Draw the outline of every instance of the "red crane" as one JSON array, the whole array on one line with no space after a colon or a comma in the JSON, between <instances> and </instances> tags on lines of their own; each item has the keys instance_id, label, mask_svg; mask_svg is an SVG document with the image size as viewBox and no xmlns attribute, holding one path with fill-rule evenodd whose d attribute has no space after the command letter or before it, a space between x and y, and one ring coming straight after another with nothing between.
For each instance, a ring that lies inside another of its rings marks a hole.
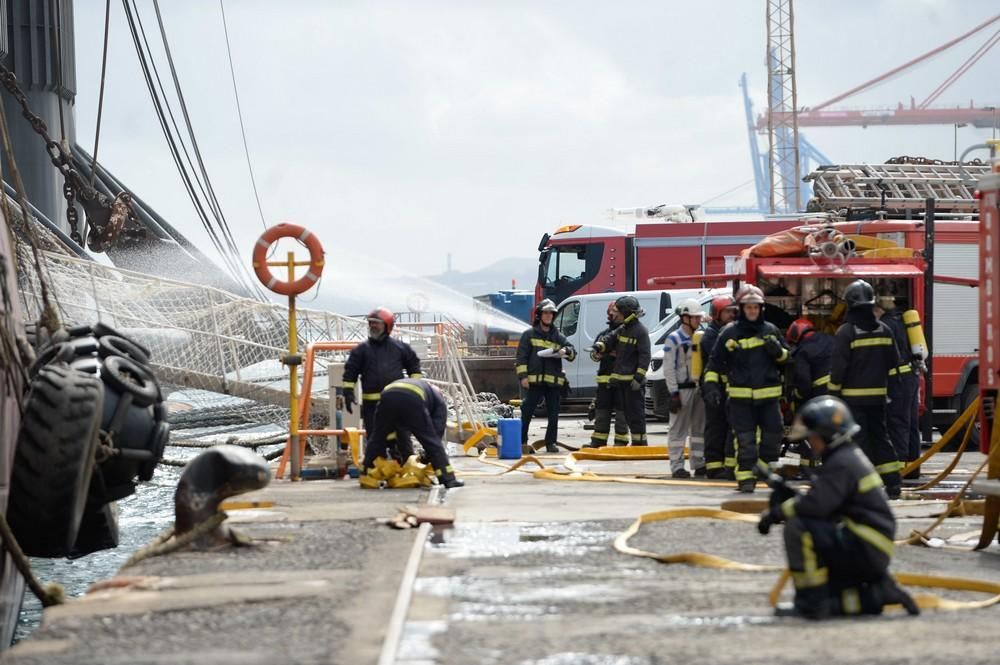
<instances>
[{"instance_id":1,"label":"red crane","mask_svg":"<svg viewBox=\"0 0 1000 665\"><path fill-rule=\"evenodd\" d=\"M812 107L803 107L795 113L798 127L894 125L949 124L966 124L981 128L996 127L1000 118L1000 110L995 106L978 106L972 102L968 107L944 108L928 108L936 99L986 55L1000 40L1000 13L961 35L927 52L843 93ZM938 54L992 27L994 28L985 42L923 100L918 104L912 98L908 107L901 102L894 108L877 108L862 110L840 110L828 108L834 104L892 78ZM765 131L768 127L768 116L759 115L756 122L757 131ZM780 121L782 113L771 112L771 122Z\"/></svg>"}]
</instances>

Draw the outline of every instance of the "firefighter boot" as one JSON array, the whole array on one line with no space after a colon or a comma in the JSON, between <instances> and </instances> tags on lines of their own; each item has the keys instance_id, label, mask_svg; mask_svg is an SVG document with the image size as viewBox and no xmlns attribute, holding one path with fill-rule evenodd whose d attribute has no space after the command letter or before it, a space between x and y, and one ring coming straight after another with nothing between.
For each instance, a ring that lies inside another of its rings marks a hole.
<instances>
[{"instance_id":1,"label":"firefighter boot","mask_svg":"<svg viewBox=\"0 0 1000 665\"><path fill-rule=\"evenodd\" d=\"M744 493L754 493L756 484L756 479L751 478L738 481L737 491Z\"/></svg>"},{"instance_id":2,"label":"firefighter boot","mask_svg":"<svg viewBox=\"0 0 1000 665\"><path fill-rule=\"evenodd\" d=\"M874 585L878 591L882 605L900 604L910 616L915 616L920 614L920 609L910 594L898 586L895 581L891 576L887 575Z\"/></svg>"},{"instance_id":3,"label":"firefighter boot","mask_svg":"<svg viewBox=\"0 0 1000 665\"><path fill-rule=\"evenodd\" d=\"M466 484L461 480L457 479L453 472L448 471L441 474L439 478L440 483L447 489L452 489L462 487Z\"/></svg>"},{"instance_id":4,"label":"firefighter boot","mask_svg":"<svg viewBox=\"0 0 1000 665\"><path fill-rule=\"evenodd\" d=\"M775 616L784 617L795 617L816 620L825 619L831 617L831 606L828 587L824 585L795 591L794 605L780 605L775 608Z\"/></svg>"}]
</instances>

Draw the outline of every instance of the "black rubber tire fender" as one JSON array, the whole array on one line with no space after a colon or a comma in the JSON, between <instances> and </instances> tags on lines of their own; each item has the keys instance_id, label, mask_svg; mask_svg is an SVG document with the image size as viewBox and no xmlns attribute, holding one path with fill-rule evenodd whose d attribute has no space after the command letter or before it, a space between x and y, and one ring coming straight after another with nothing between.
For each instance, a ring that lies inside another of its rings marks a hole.
<instances>
[{"instance_id":1,"label":"black rubber tire fender","mask_svg":"<svg viewBox=\"0 0 1000 665\"><path fill-rule=\"evenodd\" d=\"M31 380L11 473L11 487L6 518L26 555L41 557L63 557L70 552L76 539L85 507L93 469L103 408L103 387L100 378L71 369L67 364L57 363L42 367Z\"/></svg>"},{"instance_id":2,"label":"black rubber tire fender","mask_svg":"<svg viewBox=\"0 0 1000 665\"><path fill-rule=\"evenodd\" d=\"M151 438L149 449L154 458L147 462L142 462L138 465L137 472L138 481L148 481L152 479L154 475L156 467L163 456L164 451L169 439L170 425L165 422L159 422Z\"/></svg>"},{"instance_id":3,"label":"black rubber tire fender","mask_svg":"<svg viewBox=\"0 0 1000 665\"><path fill-rule=\"evenodd\" d=\"M99 551L119 547L119 533L117 509L115 501L107 503L88 505L84 513L77 539L67 558L74 559Z\"/></svg>"},{"instance_id":4,"label":"black rubber tire fender","mask_svg":"<svg viewBox=\"0 0 1000 665\"><path fill-rule=\"evenodd\" d=\"M98 354L102 359L116 355L126 357L141 365L147 365L149 362L149 355L141 348L132 341L126 338L115 335L106 335L98 339Z\"/></svg>"},{"instance_id":5,"label":"black rubber tire fender","mask_svg":"<svg viewBox=\"0 0 1000 665\"><path fill-rule=\"evenodd\" d=\"M147 358L152 356L150 349L133 338L103 323L99 322L92 326L94 335L100 338L108 335L120 337L127 340L144 353Z\"/></svg>"},{"instance_id":6,"label":"black rubber tire fender","mask_svg":"<svg viewBox=\"0 0 1000 665\"><path fill-rule=\"evenodd\" d=\"M120 393L132 395L133 403L141 407L150 406L157 402L161 401L160 389L154 375L150 370L123 356L108 356L102 366L101 377L109 386Z\"/></svg>"}]
</instances>

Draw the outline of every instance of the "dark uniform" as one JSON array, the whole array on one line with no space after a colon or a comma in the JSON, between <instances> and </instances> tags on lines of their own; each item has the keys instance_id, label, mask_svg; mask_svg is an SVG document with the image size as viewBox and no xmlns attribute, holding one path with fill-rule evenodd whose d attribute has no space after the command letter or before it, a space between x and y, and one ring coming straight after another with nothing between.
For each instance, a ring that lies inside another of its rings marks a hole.
<instances>
[{"instance_id":1,"label":"dark uniform","mask_svg":"<svg viewBox=\"0 0 1000 665\"><path fill-rule=\"evenodd\" d=\"M891 498L898 498L901 489L900 464L888 437L886 421L886 402L889 372L899 366L899 355L891 332L887 326L875 319L871 306L863 306L849 310L846 321L835 334L829 389L831 394L841 397L847 404L860 428L856 441L880 474Z\"/></svg>"},{"instance_id":2,"label":"dark uniform","mask_svg":"<svg viewBox=\"0 0 1000 665\"><path fill-rule=\"evenodd\" d=\"M614 332L618 329L618 324L609 321L609 326L597 337L592 355L598 362L596 381L594 428L589 447L607 447L611 428L612 412L615 412L614 425L614 445L628 445L628 429L621 404L612 388L610 381L616 357L615 338Z\"/></svg>"},{"instance_id":3,"label":"dark uniform","mask_svg":"<svg viewBox=\"0 0 1000 665\"><path fill-rule=\"evenodd\" d=\"M410 432L423 447L428 461L433 467L440 482L447 487L461 486L461 481L457 481L442 443L445 434L448 413L445 401L439 390L425 380L409 378L392 382L382 392L378 405L373 434L367 437L363 466L365 472L373 468L376 457L385 457L391 441L403 432Z\"/></svg>"},{"instance_id":4,"label":"dark uniform","mask_svg":"<svg viewBox=\"0 0 1000 665\"><path fill-rule=\"evenodd\" d=\"M919 611L911 598L895 585L887 571L894 549L895 519L888 503L881 478L865 455L849 438L857 428L845 404L831 397L821 397L804 405L792 430L792 437L818 436L827 443L822 452L822 464L811 478L809 492L803 495L784 487L776 488L769 510L762 515L759 530L766 535L772 523L785 522L784 539L789 569L796 589L795 605L798 613L815 619L830 614L879 614L885 604L901 602L912 615Z\"/></svg>"},{"instance_id":5,"label":"dark uniform","mask_svg":"<svg viewBox=\"0 0 1000 665\"><path fill-rule=\"evenodd\" d=\"M358 376L361 375L362 389L361 399L362 407L362 415L366 436L376 428L376 410L381 394L385 387L394 381L406 377L417 379L421 378L420 361L413 349L406 343L392 337L386 336L377 341L369 339L356 346L350 353L344 369L344 391L350 391L350 395L345 394L345 400L353 400ZM404 430L396 443L401 462L413 453L411 440Z\"/></svg>"},{"instance_id":6,"label":"dark uniform","mask_svg":"<svg viewBox=\"0 0 1000 665\"><path fill-rule=\"evenodd\" d=\"M723 328L715 345L704 380L707 400L717 404L721 401L722 377L727 379L725 392L728 397L729 421L737 439L737 468L735 476L741 491L752 492L755 484L754 469L759 459L766 463L778 460L783 430L779 401L783 393L783 378L780 366L788 360L789 353L777 327L763 320L763 296L759 295L762 312L756 321L747 320L739 295L736 302L741 306L739 318ZM750 286L758 295L760 290ZM758 448L758 429L760 434Z\"/></svg>"},{"instance_id":7,"label":"dark uniform","mask_svg":"<svg viewBox=\"0 0 1000 665\"><path fill-rule=\"evenodd\" d=\"M537 321L535 326L525 331L522 335L518 346L516 360L516 372L519 380L527 378L529 385L521 403L522 445L527 445L528 429L534 412L543 399L546 403L547 417L547 427L545 437L546 449L553 452L557 450L558 420L561 393L567 381L562 370L562 357L558 355L547 357L540 357L537 352L547 349L557 351L566 347L568 360L575 358L575 351L564 335L553 324L546 332Z\"/></svg>"},{"instance_id":8,"label":"dark uniform","mask_svg":"<svg viewBox=\"0 0 1000 665\"><path fill-rule=\"evenodd\" d=\"M630 433L632 445L647 446L645 415L644 390L645 378L651 358L651 349L648 330L638 319L638 312L633 311L627 315L615 334L616 356L610 379L611 386L620 402Z\"/></svg>"},{"instance_id":9,"label":"dark uniform","mask_svg":"<svg viewBox=\"0 0 1000 665\"><path fill-rule=\"evenodd\" d=\"M716 404L705 401L705 428L704 433L705 445L706 474L708 478L734 478L736 463L734 440L728 417L727 398L723 391L720 402ZM714 319L704 332L700 342L700 350L703 370L701 380L703 396L705 389L705 379L711 357L720 333L724 326ZM724 385L727 380L726 376L719 376L720 383Z\"/></svg>"},{"instance_id":10,"label":"dark uniform","mask_svg":"<svg viewBox=\"0 0 1000 665\"><path fill-rule=\"evenodd\" d=\"M830 381L830 371L833 349L833 338L829 335L811 329L803 335L792 351L793 372L792 377L793 400L796 405L800 405L815 397L827 394Z\"/></svg>"},{"instance_id":11,"label":"dark uniform","mask_svg":"<svg viewBox=\"0 0 1000 665\"><path fill-rule=\"evenodd\" d=\"M890 372L888 388L887 426L890 440L900 462L908 462L918 459L921 453L921 438L919 424L919 375L917 370L920 360L912 352L901 312L897 309L888 310L880 319L890 330L895 341L900 358L898 366Z\"/></svg>"}]
</instances>

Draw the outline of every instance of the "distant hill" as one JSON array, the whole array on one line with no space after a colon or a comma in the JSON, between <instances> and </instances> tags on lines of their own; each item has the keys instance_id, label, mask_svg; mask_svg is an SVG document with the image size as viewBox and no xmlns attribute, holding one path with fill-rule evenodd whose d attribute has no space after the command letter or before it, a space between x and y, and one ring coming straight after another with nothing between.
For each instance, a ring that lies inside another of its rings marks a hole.
<instances>
[{"instance_id":1,"label":"distant hill","mask_svg":"<svg viewBox=\"0 0 1000 665\"><path fill-rule=\"evenodd\" d=\"M511 289L512 279L516 282L516 289L533 290L537 279L538 262L536 258L504 258L480 269L468 272L451 271L425 277L429 280L441 284L466 295L476 296L500 290Z\"/></svg>"}]
</instances>

